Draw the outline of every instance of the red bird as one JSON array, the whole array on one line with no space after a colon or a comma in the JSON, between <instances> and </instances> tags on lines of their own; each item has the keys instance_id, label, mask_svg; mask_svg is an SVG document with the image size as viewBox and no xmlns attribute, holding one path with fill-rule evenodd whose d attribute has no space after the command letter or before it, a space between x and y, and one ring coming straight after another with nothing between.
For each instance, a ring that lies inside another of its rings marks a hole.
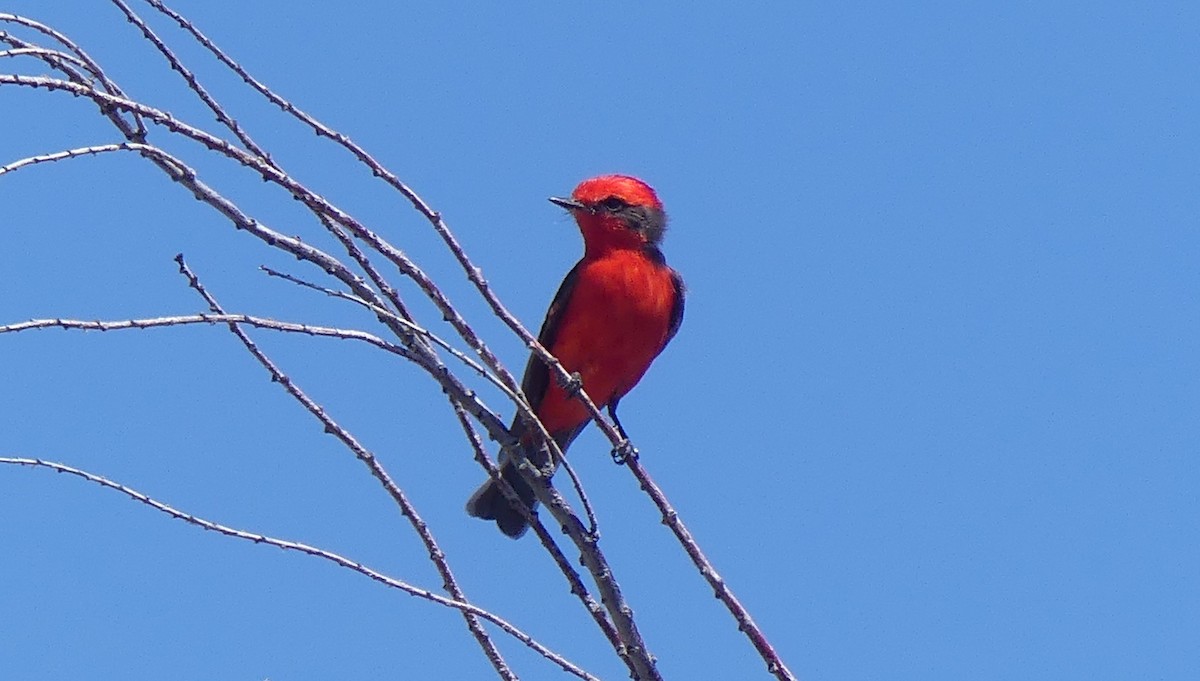
<instances>
[{"instance_id":1,"label":"red bird","mask_svg":"<svg viewBox=\"0 0 1200 681\"><path fill-rule=\"evenodd\" d=\"M539 342L582 382L582 387L600 409L606 407L620 430L616 412L618 401L636 385L653 361L680 328L684 309L684 286L680 275L668 266L659 248L666 226L666 214L653 188L635 177L608 174L579 183L571 197L549 199L572 213L582 234L585 248L583 257L566 276L550 306L539 334ZM586 408L551 378L547 367L537 356L530 356L521 386L535 413L564 452L588 422ZM520 512L509 504L491 479L468 500L467 511L471 516L495 521L503 533L517 539L528 526ZM502 456L501 473L530 510L536 506L535 495L511 463ZM510 430L527 446L534 440L518 417ZM524 453L534 464L541 465L536 448L526 446Z\"/></svg>"}]
</instances>

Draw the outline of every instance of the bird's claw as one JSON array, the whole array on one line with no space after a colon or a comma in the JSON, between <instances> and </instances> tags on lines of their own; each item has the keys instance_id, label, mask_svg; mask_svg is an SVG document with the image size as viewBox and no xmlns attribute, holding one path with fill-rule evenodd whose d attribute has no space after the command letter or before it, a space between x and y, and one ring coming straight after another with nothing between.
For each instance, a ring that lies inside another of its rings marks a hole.
<instances>
[{"instance_id":1,"label":"bird's claw","mask_svg":"<svg viewBox=\"0 0 1200 681\"><path fill-rule=\"evenodd\" d=\"M621 443L614 447L611 453L612 458L615 464L622 465L629 461L637 460L639 455L638 451L631 443L628 439L624 439Z\"/></svg>"}]
</instances>

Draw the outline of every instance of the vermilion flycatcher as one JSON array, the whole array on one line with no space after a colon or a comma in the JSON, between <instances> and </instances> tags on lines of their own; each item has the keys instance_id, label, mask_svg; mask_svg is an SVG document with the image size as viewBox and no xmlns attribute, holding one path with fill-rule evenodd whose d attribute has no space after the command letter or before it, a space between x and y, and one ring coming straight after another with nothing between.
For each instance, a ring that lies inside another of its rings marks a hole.
<instances>
[{"instance_id":1,"label":"vermilion flycatcher","mask_svg":"<svg viewBox=\"0 0 1200 681\"><path fill-rule=\"evenodd\" d=\"M583 257L566 276L550 306L539 334L539 341L568 371L578 375L586 392L599 408L607 407L617 426L616 405L635 385L678 330L684 312L684 288L681 276L668 266L659 248L667 218L653 188L635 177L608 174L579 183L571 197L549 199L572 213L582 234L585 248ZM535 413L564 452L589 420L584 406L553 380L541 358L530 356L521 386ZM494 521L505 534L516 539L524 533L528 526L520 512L511 506L491 479L474 493L466 505L469 515ZM536 505L535 495L511 462L502 457L501 473L529 509ZM535 465L541 465L532 436L518 417L510 428L525 446L524 453Z\"/></svg>"}]
</instances>

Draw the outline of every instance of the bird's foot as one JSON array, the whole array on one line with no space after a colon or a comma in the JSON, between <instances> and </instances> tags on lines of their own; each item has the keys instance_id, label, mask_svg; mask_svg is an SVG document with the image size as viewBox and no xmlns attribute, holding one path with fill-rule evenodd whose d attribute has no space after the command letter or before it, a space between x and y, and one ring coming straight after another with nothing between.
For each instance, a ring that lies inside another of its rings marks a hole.
<instances>
[{"instance_id":1,"label":"bird's foot","mask_svg":"<svg viewBox=\"0 0 1200 681\"><path fill-rule=\"evenodd\" d=\"M614 462L618 465L623 465L629 461L637 460L639 455L638 451L627 438L611 450L611 455Z\"/></svg>"}]
</instances>

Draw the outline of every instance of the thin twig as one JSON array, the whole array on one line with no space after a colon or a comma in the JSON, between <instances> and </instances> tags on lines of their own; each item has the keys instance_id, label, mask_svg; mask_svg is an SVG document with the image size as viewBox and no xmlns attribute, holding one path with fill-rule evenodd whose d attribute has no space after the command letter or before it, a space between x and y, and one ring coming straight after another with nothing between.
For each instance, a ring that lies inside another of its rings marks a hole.
<instances>
[{"instance_id":1,"label":"thin twig","mask_svg":"<svg viewBox=\"0 0 1200 681\"><path fill-rule=\"evenodd\" d=\"M384 241L356 220L293 179L255 157L201 130L178 121L164 112L127 99L88 89L70 82L57 79L6 74L0 74L0 86L8 84L74 93L126 110L142 114L146 119L192 139L259 172L267 180L282 186L312 209L324 212L353 231L356 236L368 242L417 283L469 345L509 384L511 376L466 323L437 286L398 249ZM196 179L195 171L161 149L135 144L124 144L120 148L133 149L166 162L165 170L175 181L183 183L197 195L233 221L237 227L247 230L271 246L282 248L297 257L312 262L349 285L360 295L369 298L374 297L361 280L333 258L299 240L265 228L241 212L236 206ZM503 444L512 443L511 433L499 422L483 422L491 438ZM456 391L455 398L476 402L470 392L460 386L462 393ZM471 415L482 419L472 403ZM447 381L457 381L451 376L445 376ZM396 333L405 334L406 330L400 329Z\"/></svg>"},{"instance_id":2,"label":"thin twig","mask_svg":"<svg viewBox=\"0 0 1200 681\"><path fill-rule=\"evenodd\" d=\"M0 22L12 23L24 26L51 38L65 47L87 65L86 69L100 80L106 92L123 97L125 93L116 83L107 76L97 62L79 46L62 33L40 22L18 15L0 12ZM135 127L131 128L123 119L113 120L130 141L145 142L147 130L142 120L134 113ZM18 39L4 31L0 31L0 41L27 47L32 45ZM112 112L102 107L102 112L112 119ZM50 66L61 69L61 65L51 61Z\"/></svg>"},{"instance_id":3,"label":"thin twig","mask_svg":"<svg viewBox=\"0 0 1200 681\"><path fill-rule=\"evenodd\" d=\"M268 245L285 251L300 259L313 263L346 285L359 296L381 307L383 303L363 280L351 272L335 258L299 240L271 229L242 212L236 205L198 179L195 171L177 158L156 147L132 142L108 145L100 145L24 159L0 168L0 175L25 166L81 155L117 151L134 151L154 161L175 181L184 185L200 200L208 204L232 222L236 228L255 236ZM512 443L513 439L502 420L484 404L475 392L467 387L423 344L409 345L413 360L438 382L447 393L465 406L468 410L486 429L490 437L504 445ZM393 323L388 325L401 338L412 334L403 325ZM7 77L0 74L0 84Z\"/></svg>"},{"instance_id":4,"label":"thin twig","mask_svg":"<svg viewBox=\"0 0 1200 681\"><path fill-rule=\"evenodd\" d=\"M245 324L256 327L284 332L361 341L410 360L412 356L408 349L363 331L319 326L281 321L241 314L221 314L170 315L165 317L109 321L62 319L39 319L0 325L0 334L50 328L57 328L90 331L114 331L203 324Z\"/></svg>"},{"instance_id":5,"label":"thin twig","mask_svg":"<svg viewBox=\"0 0 1200 681\"><path fill-rule=\"evenodd\" d=\"M182 511L127 486L90 472L60 463L39 459L15 457L0 457L0 464L45 468L61 473L70 474L119 492L170 516L196 526L228 536L291 551L295 551L326 560L351 570L387 586L440 605L458 610L465 615L486 620L561 667L565 671L579 678L594 681L598 679L549 649L509 622L464 600L448 598L386 575L353 560L332 552L302 543L285 540L233 528Z\"/></svg>"},{"instance_id":6,"label":"thin twig","mask_svg":"<svg viewBox=\"0 0 1200 681\"><path fill-rule=\"evenodd\" d=\"M70 64L75 67L90 72L90 65L73 55L63 52L39 47L29 46L0 51L0 57L11 58L23 56L30 56L35 57L45 62L53 64L56 60ZM84 83L88 80L81 75L78 79L73 77L72 81ZM6 36L2 42L18 42L11 36ZM63 64L55 64L55 68L63 69Z\"/></svg>"},{"instance_id":7,"label":"thin twig","mask_svg":"<svg viewBox=\"0 0 1200 681\"><path fill-rule=\"evenodd\" d=\"M795 681L796 677L787 667L749 613L732 592L715 568L707 558L662 491L645 470L637 457L631 457L626 463L642 488L658 507L662 515L662 522L671 529L700 573L714 590L714 594L727 608L737 621L739 629L745 633L766 663L769 672L782 681Z\"/></svg>"},{"instance_id":8,"label":"thin twig","mask_svg":"<svg viewBox=\"0 0 1200 681\"><path fill-rule=\"evenodd\" d=\"M207 91L190 70L186 68L168 47L140 17L121 0L111 0L125 16L128 21L140 29L145 38L154 45L167 60L171 68L180 74L190 88L216 116L217 120L234 134L249 151L268 163L275 165L268 153L258 145Z\"/></svg>"},{"instance_id":9,"label":"thin twig","mask_svg":"<svg viewBox=\"0 0 1200 681\"><path fill-rule=\"evenodd\" d=\"M273 382L280 384L287 392L323 425L325 432L333 435L367 466L372 476L378 480L416 531L443 580L444 588L456 602L467 600L431 530L379 460L347 430L339 424L313 400L262 351L236 322L230 322L229 329L247 350L270 374ZM492 640L473 615L464 611L463 616L470 631L499 675L509 681L516 681L516 677L510 669ZM224 314L223 309L187 265L182 254L175 257L181 274L187 279L188 283L205 301L215 314Z\"/></svg>"},{"instance_id":10,"label":"thin twig","mask_svg":"<svg viewBox=\"0 0 1200 681\"><path fill-rule=\"evenodd\" d=\"M260 266L261 270L269 276L281 279L322 293L328 296L360 305L379 316L387 317L409 329L413 334L429 341L446 351L503 392L512 400L521 399L515 394L496 376L445 340L421 326L386 309L377 306L352 294L322 286L290 274L278 271L266 266Z\"/></svg>"}]
</instances>

